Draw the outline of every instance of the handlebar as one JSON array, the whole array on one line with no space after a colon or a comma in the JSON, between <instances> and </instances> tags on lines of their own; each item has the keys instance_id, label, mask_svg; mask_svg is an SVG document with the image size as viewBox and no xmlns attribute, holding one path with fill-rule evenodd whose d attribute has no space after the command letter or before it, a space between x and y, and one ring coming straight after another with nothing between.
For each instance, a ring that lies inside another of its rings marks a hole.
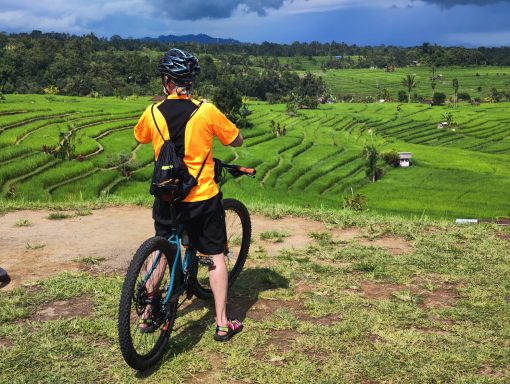
<instances>
[{"instance_id":1,"label":"handlebar","mask_svg":"<svg viewBox=\"0 0 510 384\"><path fill-rule=\"evenodd\" d=\"M253 168L244 167L239 165L232 164L228 164L220 161L222 167L226 169L229 173L235 177L238 177L243 175L252 176L252 177L256 174L256 170Z\"/></svg>"},{"instance_id":2,"label":"handlebar","mask_svg":"<svg viewBox=\"0 0 510 384\"><path fill-rule=\"evenodd\" d=\"M233 164L228 164L222 163L222 166L228 170L232 175L237 176L244 175L253 176L256 174L256 170L252 168L249 168Z\"/></svg>"}]
</instances>

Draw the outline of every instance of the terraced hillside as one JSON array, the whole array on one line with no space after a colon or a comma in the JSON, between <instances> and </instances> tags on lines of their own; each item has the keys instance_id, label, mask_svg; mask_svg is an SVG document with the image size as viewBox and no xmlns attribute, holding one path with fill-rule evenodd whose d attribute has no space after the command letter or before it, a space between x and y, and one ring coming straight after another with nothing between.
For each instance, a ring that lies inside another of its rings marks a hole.
<instances>
[{"instance_id":1,"label":"terraced hillside","mask_svg":"<svg viewBox=\"0 0 510 384\"><path fill-rule=\"evenodd\" d=\"M401 105L397 111L397 104L347 104L323 105L317 110L301 110L296 118L288 116L283 105L252 103L250 118L253 127L243 131L245 146L236 149L215 144L215 157L258 168L257 179L229 180L224 187L225 193L253 203L260 201L312 206L342 207L344 196L360 191L366 195L368 207L379 211L414 215L494 217L509 214L510 178L510 121L508 104L483 104L479 107L431 108L421 105ZM3 198L45 201L92 200L99 197L132 201L137 200L149 201L148 184L152 171L152 147L140 145L133 140L131 128L149 100L88 99L58 98L49 100L41 96L13 96L0 105L0 183ZM414 165L407 169L386 169L386 175L378 183L370 184L365 175L365 161L362 155L363 146L373 143L381 150L412 151ZM62 137L69 137L75 146L75 160L63 161L43 152L42 147L56 147ZM438 130L437 123L443 121L443 113L451 113L455 123ZM286 135L275 135L271 130L271 121L285 129Z\"/></svg>"},{"instance_id":2,"label":"terraced hillside","mask_svg":"<svg viewBox=\"0 0 510 384\"><path fill-rule=\"evenodd\" d=\"M131 141L125 139L137 120L140 110L146 102L84 99L68 98L48 98L33 95L29 96L10 96L8 101L0 104L0 178L2 197L31 200L90 199L96 198L105 188L123 178L120 172L126 166L140 167L153 159L148 149L138 152L138 146ZM74 147L74 158L78 157L82 160L64 161L44 152L42 148L55 149L64 138L71 138L71 143Z\"/></svg>"},{"instance_id":3,"label":"terraced hillside","mask_svg":"<svg viewBox=\"0 0 510 384\"><path fill-rule=\"evenodd\" d=\"M323 71L320 66L328 57L317 57L311 61L307 58L299 58L299 62L302 69L297 73L304 74L306 70L316 74L323 78L335 96L340 97L348 95L356 97L363 97L368 96L377 97L380 89L385 88L389 90L392 98L397 99L398 91L407 89L402 85L402 79L408 74L416 74L417 87L412 91L426 98L432 98L432 90L430 82L431 68L427 66L398 67L394 72L386 72L384 68L339 70L335 69ZM471 67L438 67L435 75L439 77L436 82L436 92L443 92L449 97L453 95L452 81L456 78L459 83L459 92L466 92L473 98L484 98L490 95L494 87L500 92L507 90L510 84L510 67L475 66ZM296 59L280 58L280 62L284 64Z\"/></svg>"}]
</instances>

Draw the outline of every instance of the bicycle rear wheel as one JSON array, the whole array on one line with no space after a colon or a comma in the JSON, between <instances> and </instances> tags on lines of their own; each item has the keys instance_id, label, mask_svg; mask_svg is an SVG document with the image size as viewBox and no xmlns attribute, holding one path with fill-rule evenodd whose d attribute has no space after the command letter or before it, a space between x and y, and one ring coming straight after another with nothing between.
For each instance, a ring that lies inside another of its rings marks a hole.
<instances>
[{"instance_id":1,"label":"bicycle rear wheel","mask_svg":"<svg viewBox=\"0 0 510 384\"><path fill-rule=\"evenodd\" d=\"M170 302L165 305L163 301L169 288L171 269L175 258L176 248L163 237L154 237L145 241L136 252L128 269L122 290L119 307L118 329L120 348L126 362L133 368L139 370L147 369L158 362L167 344L175 320L177 308L177 301ZM175 273L174 288L180 287L182 280L180 273Z\"/></svg>"},{"instance_id":2,"label":"bicycle rear wheel","mask_svg":"<svg viewBox=\"0 0 510 384\"><path fill-rule=\"evenodd\" d=\"M233 199L223 199L223 206L225 214L226 237L227 241L226 245L225 262L227 266L228 276L228 287L230 288L242 270L248 254L251 238L251 222L249 213L246 207L240 201ZM197 270L197 275L194 285L194 292L197 297L204 299L209 299L213 297L212 291L209 283L208 266L198 265Z\"/></svg>"}]
</instances>

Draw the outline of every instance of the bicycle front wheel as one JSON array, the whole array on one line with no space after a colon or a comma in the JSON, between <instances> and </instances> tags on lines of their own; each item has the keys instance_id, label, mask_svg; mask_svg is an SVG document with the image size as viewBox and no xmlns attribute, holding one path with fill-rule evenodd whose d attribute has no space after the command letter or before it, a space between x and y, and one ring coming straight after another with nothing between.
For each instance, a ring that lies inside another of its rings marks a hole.
<instances>
[{"instance_id":1,"label":"bicycle front wheel","mask_svg":"<svg viewBox=\"0 0 510 384\"><path fill-rule=\"evenodd\" d=\"M166 347L175 318L177 309L177 301L166 303L163 302L169 288L171 270L176 253L176 248L163 237L154 237L145 241L136 252L128 269L122 290L119 307L118 330L120 348L126 362L133 368L139 370L145 370L157 363ZM180 273L175 273L174 288L181 286L182 279Z\"/></svg>"},{"instance_id":2,"label":"bicycle front wheel","mask_svg":"<svg viewBox=\"0 0 510 384\"><path fill-rule=\"evenodd\" d=\"M246 207L240 201L233 199L223 199L223 205L225 216L226 240L225 262L227 267L228 275L228 287L230 288L239 275L243 267L247 257L251 240L251 222L249 213ZM213 296L209 281L208 270L208 266L199 265L197 268L197 278L195 279L194 290L195 295L202 299L211 299Z\"/></svg>"}]
</instances>

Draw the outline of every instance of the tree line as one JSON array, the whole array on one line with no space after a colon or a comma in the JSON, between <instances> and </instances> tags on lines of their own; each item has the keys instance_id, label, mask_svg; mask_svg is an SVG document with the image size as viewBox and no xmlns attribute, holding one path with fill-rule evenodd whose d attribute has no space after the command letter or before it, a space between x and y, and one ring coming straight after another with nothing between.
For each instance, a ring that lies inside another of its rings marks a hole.
<instances>
[{"instance_id":1,"label":"tree line","mask_svg":"<svg viewBox=\"0 0 510 384\"><path fill-rule=\"evenodd\" d=\"M302 65L298 57L329 56L321 65L325 68L357 68L374 66L392 68L416 61L434 66L459 64L466 65L510 65L510 48L484 48L470 49L459 47L443 47L426 43L418 47L395 47L391 46L363 47L334 42L328 43L306 43L278 44L266 42L259 44L237 44L207 45L195 43L179 43L179 46L198 55L203 70L195 90L202 96L215 99L227 98L227 111L233 109L239 112L241 95L276 102L286 102L313 107L317 99L324 101L328 99L327 89L320 77L309 74L301 78L294 72ZM162 52L170 48L173 44L150 40L124 39L119 36L99 38L93 34L79 36L62 33L45 33L34 31L30 33L8 34L0 33L0 94L17 93L45 93L82 96L86 95L127 97L133 95L152 95L161 94L162 88L156 64ZM284 63L279 60L281 56L290 57Z\"/></svg>"},{"instance_id":2,"label":"tree line","mask_svg":"<svg viewBox=\"0 0 510 384\"><path fill-rule=\"evenodd\" d=\"M41 93L80 96L111 96L126 97L134 95L162 95L161 79L157 68L159 57L172 46L156 42L125 39L115 36L110 39L99 38L92 34L81 36L33 31L28 33L6 35L0 33L0 95L12 93ZM214 100L227 115L242 125L249 112L242 101L242 95L275 102L292 100L301 105L314 102L319 97L326 99L326 88L321 78L311 74L301 78L289 68L279 65L277 58L264 56L256 57L229 52L226 48L224 53L215 52L218 47L193 44L180 44L184 49L188 49L199 57L201 72L194 91L196 95Z\"/></svg>"}]
</instances>

